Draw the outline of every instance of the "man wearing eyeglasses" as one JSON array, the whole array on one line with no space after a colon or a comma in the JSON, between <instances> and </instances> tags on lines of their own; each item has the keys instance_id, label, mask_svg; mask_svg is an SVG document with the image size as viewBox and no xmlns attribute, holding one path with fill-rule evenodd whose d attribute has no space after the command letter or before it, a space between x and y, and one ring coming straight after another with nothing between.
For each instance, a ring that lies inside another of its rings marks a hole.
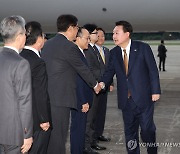
<instances>
[{"instance_id":1,"label":"man wearing eyeglasses","mask_svg":"<svg viewBox=\"0 0 180 154\"><path fill-rule=\"evenodd\" d=\"M86 58L88 62L89 67L95 77L97 81L99 81L102 75L101 76L102 71L100 65L100 57L97 48L95 47L95 43L96 43L98 39L97 32L97 26L94 24L87 24L83 26L89 31L90 35L90 41L87 52L86 50L85 52ZM107 148L99 145L98 145L96 140L94 140L95 130L95 123L97 115L98 106L99 100L99 95L96 95L94 92L93 97L93 102L91 107L88 113L87 119L86 130L85 149L85 151L92 151L92 149L99 150L104 150Z\"/></svg>"},{"instance_id":2,"label":"man wearing eyeglasses","mask_svg":"<svg viewBox=\"0 0 180 154\"><path fill-rule=\"evenodd\" d=\"M46 41L42 51L42 58L45 60L48 77L48 90L50 98L51 107L52 125L53 128L51 133L49 145L48 150L48 154L66 154L65 144L67 139L68 130L69 126L70 110L73 109L77 109L76 83L76 79L78 74L86 81L86 83L98 93L100 91L100 87L87 66L83 63L77 51L78 49L76 45L72 41L76 40L76 36L78 31L78 20L75 16L66 14L58 17L57 22L57 26L58 32L55 37Z\"/></svg>"},{"instance_id":3,"label":"man wearing eyeglasses","mask_svg":"<svg viewBox=\"0 0 180 154\"><path fill-rule=\"evenodd\" d=\"M76 91L77 97L77 110L71 110L71 125L70 132L71 150L71 154L83 154L84 145L85 141L85 134L86 124L87 114L90 106L92 102L93 95L92 90L87 84L81 77L82 76L78 75L77 80L77 87ZM76 52L79 52L81 59L84 63L84 64L88 66L86 58L83 50L88 48L89 38L89 33L85 28L81 27L80 27L77 34L76 40L75 42L79 49L80 50Z\"/></svg>"}]
</instances>

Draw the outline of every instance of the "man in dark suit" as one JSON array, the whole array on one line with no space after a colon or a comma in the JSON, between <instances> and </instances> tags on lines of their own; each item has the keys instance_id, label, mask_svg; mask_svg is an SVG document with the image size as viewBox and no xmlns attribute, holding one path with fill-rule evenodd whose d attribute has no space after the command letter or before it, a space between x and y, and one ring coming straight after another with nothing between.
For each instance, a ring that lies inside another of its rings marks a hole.
<instances>
[{"instance_id":1,"label":"man in dark suit","mask_svg":"<svg viewBox=\"0 0 180 154\"><path fill-rule=\"evenodd\" d=\"M101 79L103 72L101 65L104 65L102 60L101 59L99 52L95 45L98 39L97 32L97 26L94 24L87 24L83 26L89 31L90 35L90 42L88 48L85 52L86 57L89 67L91 71L95 77L98 82ZM93 93L93 102L91 107L88 113L87 119L86 130L85 147L86 149L90 149L90 147L96 150L104 150L107 148L97 144L97 140L94 140L95 136L95 122L97 117L98 107L100 99L99 94ZM104 69L104 66L103 67Z\"/></svg>"},{"instance_id":2,"label":"man in dark suit","mask_svg":"<svg viewBox=\"0 0 180 154\"><path fill-rule=\"evenodd\" d=\"M92 102L93 95L92 90L82 78L82 77L78 75L77 80L77 91L76 89L77 97L77 110L75 109L74 108L71 112L71 127L70 131L71 147L71 154L83 154L84 145L85 141L85 135L86 125L87 113ZM79 52L81 56L81 60L88 66L87 62L85 57L84 50L88 48L89 38L89 33L86 29L82 27L83 28L79 28L76 39L76 42L75 42L79 49Z\"/></svg>"},{"instance_id":3,"label":"man in dark suit","mask_svg":"<svg viewBox=\"0 0 180 154\"><path fill-rule=\"evenodd\" d=\"M111 85L104 90L99 93L98 95L99 99L97 113L95 124L95 140L97 140L106 142L110 141L110 138L103 136L104 127L105 123L106 111L107 105L107 101L108 91L112 91L113 89L113 82ZM104 46L103 45L105 41L105 31L101 28L97 28L97 33L98 39L95 45L98 50L98 53L100 58L99 62L100 62L101 75L99 76L102 77L104 73L106 68L107 68L109 62L109 58L110 54L109 49Z\"/></svg>"},{"instance_id":4,"label":"man in dark suit","mask_svg":"<svg viewBox=\"0 0 180 154\"><path fill-rule=\"evenodd\" d=\"M54 37L46 42L43 48L42 53L42 58L45 60L48 77L48 91L49 93L51 106L52 124L53 129L51 133L48 151L49 154L65 154L65 145L67 137L68 129L69 125L70 111L71 108L77 109L76 84L77 73L86 81L89 86L93 88L98 93L101 87L97 83L95 79L89 69L80 58L79 50L75 44L72 41L76 39L76 35L78 30L78 23L77 25L78 20L75 16L71 15L60 15L57 20L57 24L58 34Z\"/></svg>"},{"instance_id":5,"label":"man in dark suit","mask_svg":"<svg viewBox=\"0 0 180 154\"><path fill-rule=\"evenodd\" d=\"M46 69L44 61L40 58L39 52L43 46L44 44L44 38L41 26L38 22L32 21L34 22L28 22L25 27L26 29L26 41L25 45L26 45L20 54L20 55L28 61L30 65L31 70L32 86L32 98L33 120L34 121L33 128L33 139L34 141L29 153L32 154L46 154L49 140L50 132L49 128L50 126L50 107L48 94L47 89L47 76Z\"/></svg>"},{"instance_id":6,"label":"man in dark suit","mask_svg":"<svg viewBox=\"0 0 180 154\"><path fill-rule=\"evenodd\" d=\"M103 89L104 84L106 87L111 80L115 73L116 74L117 80L118 108L122 109L122 113L124 122L125 135L126 141L126 147L129 154L140 154L139 143L139 125L141 128L141 137L143 142L147 144L147 150L148 154L157 154L156 137L156 128L153 119L154 108L154 104L160 97L160 87L158 70L156 64L152 51L149 45L145 43L131 40L130 37L133 31L131 24L126 21L118 21L113 31L113 39L116 46L111 51L110 60L107 71L105 73L101 84Z\"/></svg>"},{"instance_id":7,"label":"man in dark suit","mask_svg":"<svg viewBox=\"0 0 180 154\"><path fill-rule=\"evenodd\" d=\"M165 70L166 72L165 67L166 54L167 50L164 44L164 40L161 40L161 44L158 46L158 50L159 64L159 71L161 71L161 64L164 72Z\"/></svg>"},{"instance_id":8,"label":"man in dark suit","mask_svg":"<svg viewBox=\"0 0 180 154\"><path fill-rule=\"evenodd\" d=\"M0 53L0 71L1 69L0 78L0 138L0 148L1 154L15 154L26 153L30 148L32 144L33 123L32 116L32 105L31 82L31 77L29 63L23 58L19 54L23 48L25 43L26 36L25 35L25 21L22 17L18 16L10 16L2 20L0 27L1 35L5 44Z\"/></svg>"}]
</instances>

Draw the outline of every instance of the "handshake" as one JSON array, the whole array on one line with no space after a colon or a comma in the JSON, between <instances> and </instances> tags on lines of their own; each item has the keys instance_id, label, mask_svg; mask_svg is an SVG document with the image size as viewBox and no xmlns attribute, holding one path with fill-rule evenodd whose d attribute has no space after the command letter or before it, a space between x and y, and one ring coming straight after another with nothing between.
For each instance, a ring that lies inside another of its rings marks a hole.
<instances>
[{"instance_id":1,"label":"handshake","mask_svg":"<svg viewBox=\"0 0 180 154\"><path fill-rule=\"evenodd\" d=\"M98 94L101 90L105 88L105 86L104 82L100 82L99 84L98 82L94 88L95 93Z\"/></svg>"}]
</instances>

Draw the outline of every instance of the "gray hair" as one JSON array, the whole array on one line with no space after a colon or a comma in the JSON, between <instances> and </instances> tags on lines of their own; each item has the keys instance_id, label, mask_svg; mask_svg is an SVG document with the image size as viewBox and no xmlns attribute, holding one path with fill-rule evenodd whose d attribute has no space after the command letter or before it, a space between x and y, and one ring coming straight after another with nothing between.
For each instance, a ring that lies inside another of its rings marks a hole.
<instances>
[{"instance_id":1,"label":"gray hair","mask_svg":"<svg viewBox=\"0 0 180 154\"><path fill-rule=\"evenodd\" d=\"M5 44L6 43L13 42L18 34L24 34L25 32L25 21L23 17L14 15L12 16L11 16L4 18L1 22L0 27L0 31L2 38Z\"/></svg>"}]
</instances>

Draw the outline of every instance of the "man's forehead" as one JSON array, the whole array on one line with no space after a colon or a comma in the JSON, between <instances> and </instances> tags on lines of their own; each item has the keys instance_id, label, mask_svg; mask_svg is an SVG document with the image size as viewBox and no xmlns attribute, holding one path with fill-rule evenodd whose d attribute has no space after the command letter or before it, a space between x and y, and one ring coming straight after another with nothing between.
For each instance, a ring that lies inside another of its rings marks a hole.
<instances>
[{"instance_id":1,"label":"man's forehead","mask_svg":"<svg viewBox=\"0 0 180 154\"><path fill-rule=\"evenodd\" d=\"M122 30L122 26L120 24L119 26L115 26L115 29L114 27L113 31L117 31Z\"/></svg>"}]
</instances>

